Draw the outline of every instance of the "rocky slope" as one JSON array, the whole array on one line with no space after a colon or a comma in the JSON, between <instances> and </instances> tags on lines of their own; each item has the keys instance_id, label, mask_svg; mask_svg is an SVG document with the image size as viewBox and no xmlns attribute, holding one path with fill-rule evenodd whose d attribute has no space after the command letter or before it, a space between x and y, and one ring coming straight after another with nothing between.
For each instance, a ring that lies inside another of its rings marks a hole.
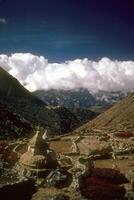
<instances>
[{"instance_id":1,"label":"rocky slope","mask_svg":"<svg viewBox=\"0 0 134 200\"><path fill-rule=\"evenodd\" d=\"M32 128L29 123L24 120L24 119L19 117L16 113L14 113L5 105L1 103L0 104L0 139L11 138L15 138L23 136L27 134L28 133L30 134L32 132Z\"/></svg>"},{"instance_id":2,"label":"rocky slope","mask_svg":"<svg viewBox=\"0 0 134 200\"><path fill-rule=\"evenodd\" d=\"M59 134L66 133L71 131L79 125L79 121L74 114L72 114L69 110L57 107L58 108L48 107L47 107L45 103L39 99L27 90L13 77L7 73L4 69L0 68L0 101L3 106L3 104L8 108L9 108L11 112L16 113L20 118L24 118L26 120L30 123L32 127L40 126L44 128L47 128L49 133L52 134ZM2 111L0 107L0 112L3 112Z\"/></svg>"},{"instance_id":3,"label":"rocky slope","mask_svg":"<svg viewBox=\"0 0 134 200\"><path fill-rule=\"evenodd\" d=\"M99 105L112 105L122 99L127 96L127 92L119 91L98 91L98 92L94 94L95 99L101 104Z\"/></svg>"},{"instance_id":4,"label":"rocky slope","mask_svg":"<svg viewBox=\"0 0 134 200\"><path fill-rule=\"evenodd\" d=\"M131 93L125 98L119 102L117 103L109 109L90 122L89 122L81 127L78 131L85 132L87 132L92 129L99 129L116 130L129 130L133 131L134 127L134 93Z\"/></svg>"},{"instance_id":5,"label":"rocky slope","mask_svg":"<svg viewBox=\"0 0 134 200\"><path fill-rule=\"evenodd\" d=\"M74 115L75 115L79 122L79 125L82 125L90 120L94 119L98 114L99 116L99 111L95 110L97 111L93 111L89 109L83 109L77 108L73 108L71 109L67 109Z\"/></svg>"},{"instance_id":6,"label":"rocky slope","mask_svg":"<svg viewBox=\"0 0 134 200\"><path fill-rule=\"evenodd\" d=\"M6 99L8 101L13 101L18 98L25 99L29 101L32 101L36 103L43 104L43 102L39 99L36 97L22 86L17 79L12 76L2 68L0 66L0 98L2 99Z\"/></svg>"}]
</instances>

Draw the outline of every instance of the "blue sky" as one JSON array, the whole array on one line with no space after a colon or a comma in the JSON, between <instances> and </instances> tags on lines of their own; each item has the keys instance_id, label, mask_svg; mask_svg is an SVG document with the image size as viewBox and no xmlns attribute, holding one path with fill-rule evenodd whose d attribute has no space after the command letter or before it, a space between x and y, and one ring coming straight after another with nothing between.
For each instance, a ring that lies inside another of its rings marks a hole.
<instances>
[{"instance_id":1,"label":"blue sky","mask_svg":"<svg viewBox=\"0 0 134 200\"><path fill-rule=\"evenodd\" d=\"M37 55L42 55L48 58L50 62L56 61L61 62L69 59L82 58L86 57L97 60L105 56L114 59L125 60L134 59L134 5L133 0L21 0L23 1L15 0L0 0L0 54L4 53L9 54L19 52L30 52Z\"/></svg>"}]
</instances>

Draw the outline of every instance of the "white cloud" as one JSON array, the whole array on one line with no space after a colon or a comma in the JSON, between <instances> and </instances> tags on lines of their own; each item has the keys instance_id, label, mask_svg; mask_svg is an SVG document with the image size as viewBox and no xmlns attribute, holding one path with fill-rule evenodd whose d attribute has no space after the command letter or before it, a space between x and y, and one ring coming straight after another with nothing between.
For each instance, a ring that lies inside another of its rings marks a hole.
<instances>
[{"instance_id":1,"label":"white cloud","mask_svg":"<svg viewBox=\"0 0 134 200\"><path fill-rule=\"evenodd\" d=\"M6 18L0 18L0 23L3 24L7 24L7 22L8 22Z\"/></svg>"},{"instance_id":2,"label":"white cloud","mask_svg":"<svg viewBox=\"0 0 134 200\"><path fill-rule=\"evenodd\" d=\"M100 90L113 91L124 90L128 91L134 89L134 61L121 61L113 60L113 61L108 58L104 57L98 61L93 61L86 58L84 59L79 59L67 61L63 63L49 63L47 59L42 56L36 56L32 54L28 53L16 53L9 56L5 55L0 55L0 65L11 74L17 78L22 84L24 84L26 88L32 91L39 89L46 89L44 90L53 89L71 89L86 88L93 92Z\"/></svg>"}]
</instances>

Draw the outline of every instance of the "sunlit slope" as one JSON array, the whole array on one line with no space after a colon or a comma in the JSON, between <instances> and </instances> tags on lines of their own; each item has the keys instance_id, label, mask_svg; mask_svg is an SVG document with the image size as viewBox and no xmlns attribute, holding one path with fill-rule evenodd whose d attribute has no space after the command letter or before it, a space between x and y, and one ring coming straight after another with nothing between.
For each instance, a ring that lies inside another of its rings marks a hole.
<instances>
[{"instance_id":1,"label":"sunlit slope","mask_svg":"<svg viewBox=\"0 0 134 200\"><path fill-rule=\"evenodd\" d=\"M91 130L92 129L97 129L116 130L134 130L134 93L131 93L125 98L117 103L109 109L103 113L101 114L93 120L80 127L76 132L87 132Z\"/></svg>"}]
</instances>

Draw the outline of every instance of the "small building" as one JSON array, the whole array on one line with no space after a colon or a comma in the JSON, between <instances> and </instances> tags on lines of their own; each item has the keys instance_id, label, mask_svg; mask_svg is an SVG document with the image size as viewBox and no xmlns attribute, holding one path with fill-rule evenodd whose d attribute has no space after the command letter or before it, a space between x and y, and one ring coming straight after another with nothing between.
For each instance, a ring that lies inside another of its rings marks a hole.
<instances>
[{"instance_id":1,"label":"small building","mask_svg":"<svg viewBox=\"0 0 134 200\"><path fill-rule=\"evenodd\" d=\"M30 171L37 172L44 172L49 171L56 168L58 166L58 162L57 161L56 156L53 150L50 149L48 144L47 142L47 138L42 136L42 135L38 130L36 133L30 141L29 140L28 148L27 152L23 154L20 158L20 165L25 169L26 169Z\"/></svg>"}]
</instances>

